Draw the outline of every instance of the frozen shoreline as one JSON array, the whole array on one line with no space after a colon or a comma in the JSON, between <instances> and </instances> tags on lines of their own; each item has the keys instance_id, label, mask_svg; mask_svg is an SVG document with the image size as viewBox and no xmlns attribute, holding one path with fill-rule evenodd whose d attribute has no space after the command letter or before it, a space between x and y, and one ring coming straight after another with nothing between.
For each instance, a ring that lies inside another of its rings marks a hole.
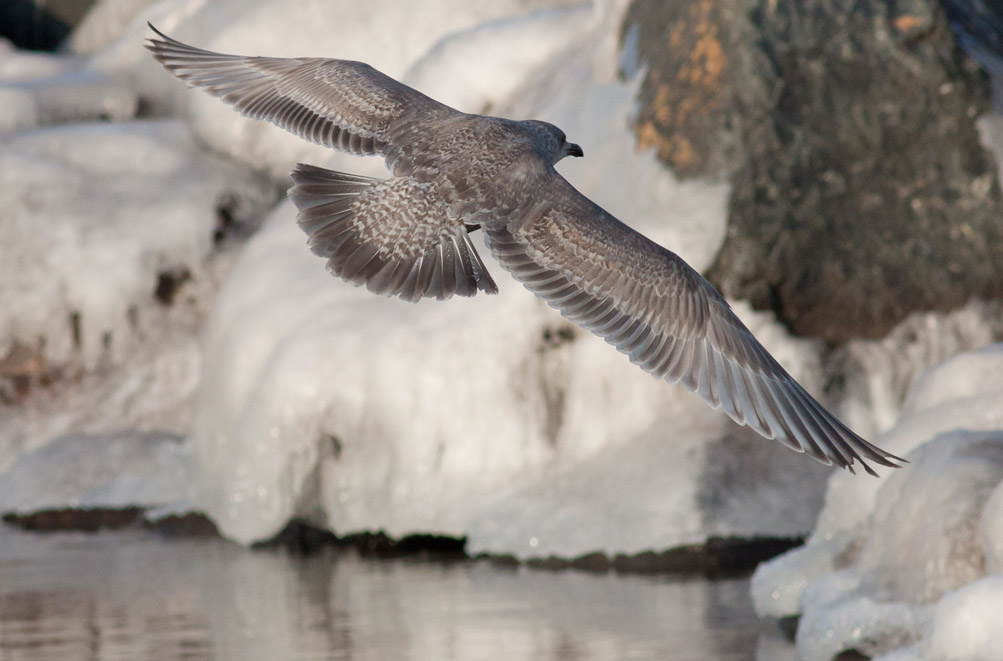
<instances>
[{"instance_id":1,"label":"frozen shoreline","mask_svg":"<svg viewBox=\"0 0 1003 661\"><path fill-rule=\"evenodd\" d=\"M212 49L277 55L314 54L361 58L464 110L553 121L584 147L588 158L559 167L586 195L702 270L711 262L725 236L729 185L722 181L679 180L649 152L636 152L632 126L638 79L616 80L619 1L574 8L514 0L484 8L453 0L406 11L388 1L333 21L321 0L308 0L295 17L276 0L246 3L169 0L152 4L126 24L111 14L105 44L86 57L0 52L0 206L8 212L0 233L0 355L20 359L0 363L4 389L0 425L0 511L21 514L68 509L144 510L150 518L204 511L226 538L247 545L273 538L294 518L343 535L378 530L395 539L427 534L466 538L468 553L603 569L625 562L699 565L704 544L724 556L752 540L809 539L807 545L761 567L752 584L758 613L771 619L799 616L798 653L822 661L851 647L885 661L955 658L990 659L1003 624L986 604L1003 601L1003 345L990 344L1000 331L1000 306L974 301L950 314L916 313L880 342L854 341L837 353L787 334L773 318L738 301L735 311L794 376L862 434L913 463L878 480L831 471L735 425L694 397L640 372L607 344L574 328L495 267L500 295L413 306L376 297L331 278L305 246L290 203L276 198L296 160L379 177L382 163L321 150L266 124L250 122L162 72L141 47L147 18L175 36ZM998 112L979 121L985 142L1003 155L1003 120ZM823 383L825 361L844 360L842 388ZM381 15L381 32L367 29Z\"/></svg>"}]
</instances>

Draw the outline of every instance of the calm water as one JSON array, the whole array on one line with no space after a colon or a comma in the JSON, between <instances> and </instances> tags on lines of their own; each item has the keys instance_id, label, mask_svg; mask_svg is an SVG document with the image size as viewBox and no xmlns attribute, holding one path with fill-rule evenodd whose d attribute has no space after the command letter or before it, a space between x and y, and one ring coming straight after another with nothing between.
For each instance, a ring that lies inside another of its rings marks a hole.
<instances>
[{"instance_id":1,"label":"calm water","mask_svg":"<svg viewBox=\"0 0 1003 661\"><path fill-rule=\"evenodd\" d=\"M747 579L712 581L499 568L480 562L445 563L360 559L353 553L332 551L301 558L279 550L251 552L220 540L171 540L143 531L37 535L0 527L0 660L154 659L297 660L315 659L412 660L551 660L669 659L703 661L752 659L762 627L751 611Z\"/></svg>"}]
</instances>

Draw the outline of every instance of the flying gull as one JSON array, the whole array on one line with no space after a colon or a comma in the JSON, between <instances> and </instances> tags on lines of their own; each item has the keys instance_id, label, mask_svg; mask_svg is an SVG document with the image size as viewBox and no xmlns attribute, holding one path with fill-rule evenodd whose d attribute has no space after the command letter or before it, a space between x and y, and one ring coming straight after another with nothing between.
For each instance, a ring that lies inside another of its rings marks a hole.
<instances>
[{"instance_id":1,"label":"flying gull","mask_svg":"<svg viewBox=\"0 0 1003 661\"><path fill-rule=\"evenodd\" d=\"M854 461L875 475L867 461L894 468L901 460L860 438L810 396L757 341L714 287L676 255L636 232L577 191L553 167L565 156L584 156L557 126L537 120L519 121L458 112L360 62L333 59L250 57L221 54L189 46L164 35L151 26L158 36L145 44L164 67L191 86L200 87L250 118L266 120L307 140L354 154L383 156L393 177L378 180L298 163L291 175L294 185L289 192L312 252L326 259L332 274L377 293L410 301L497 292L497 287L468 234L482 228L491 254L517 280L568 319L608 341L646 372L693 391L737 422L823 462L853 470Z\"/></svg>"}]
</instances>

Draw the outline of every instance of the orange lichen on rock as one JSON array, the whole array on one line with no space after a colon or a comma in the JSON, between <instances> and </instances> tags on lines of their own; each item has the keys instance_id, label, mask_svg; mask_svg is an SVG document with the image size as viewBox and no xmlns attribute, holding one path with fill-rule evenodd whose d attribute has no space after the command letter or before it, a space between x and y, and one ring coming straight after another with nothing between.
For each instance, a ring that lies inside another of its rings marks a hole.
<instances>
[{"instance_id":1,"label":"orange lichen on rock","mask_svg":"<svg viewBox=\"0 0 1003 661\"><path fill-rule=\"evenodd\" d=\"M689 56L678 73L678 78L695 86L703 87L709 92L716 93L720 88L725 59L724 52L718 33L719 25L711 17L713 3L708 0L701 0L691 5L689 13L693 19L691 25L677 24L673 30L673 37L680 30L685 29L692 30L691 34L696 35L696 43L690 48Z\"/></svg>"},{"instance_id":2,"label":"orange lichen on rock","mask_svg":"<svg viewBox=\"0 0 1003 661\"><path fill-rule=\"evenodd\" d=\"M902 15L897 17L893 20L893 24L896 30L903 33L908 33L920 28L925 27L926 22L921 18L914 15Z\"/></svg>"},{"instance_id":3,"label":"orange lichen on rock","mask_svg":"<svg viewBox=\"0 0 1003 661\"><path fill-rule=\"evenodd\" d=\"M700 136L708 132L715 121L715 114L721 108L725 85L724 79L726 58L720 32L718 9L714 0L695 0L684 10L684 15L672 23L666 39L668 59L653 67L648 75L648 82L654 94L646 116L640 117L637 126L638 147L656 147L660 158L673 165L680 174L696 175L706 168L699 144Z\"/></svg>"}]
</instances>

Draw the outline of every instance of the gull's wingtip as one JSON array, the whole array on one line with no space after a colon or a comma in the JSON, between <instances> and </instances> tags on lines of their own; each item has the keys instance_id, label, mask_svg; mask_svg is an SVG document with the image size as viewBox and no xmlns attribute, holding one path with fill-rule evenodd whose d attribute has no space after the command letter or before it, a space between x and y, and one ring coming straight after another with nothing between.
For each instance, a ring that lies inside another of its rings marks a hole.
<instances>
[{"instance_id":1,"label":"gull's wingtip","mask_svg":"<svg viewBox=\"0 0 1003 661\"><path fill-rule=\"evenodd\" d=\"M910 463L908 460L886 452L882 451L882 459L871 458L872 461L882 466L894 469L901 468ZM867 462L860 458L856 459L862 466L867 474L876 477L882 477ZM846 468L853 472L852 466L847 465Z\"/></svg>"},{"instance_id":2,"label":"gull's wingtip","mask_svg":"<svg viewBox=\"0 0 1003 661\"><path fill-rule=\"evenodd\" d=\"M146 37L148 43L151 44L165 43L170 44L179 44L181 43L162 32L149 21L147 21L147 25L151 31L152 30L155 35L154 37Z\"/></svg>"},{"instance_id":3,"label":"gull's wingtip","mask_svg":"<svg viewBox=\"0 0 1003 661\"><path fill-rule=\"evenodd\" d=\"M147 21L147 25L153 32L156 36L146 36L144 45L147 49L154 50L168 42L172 41L169 37L156 28L151 22Z\"/></svg>"}]
</instances>

